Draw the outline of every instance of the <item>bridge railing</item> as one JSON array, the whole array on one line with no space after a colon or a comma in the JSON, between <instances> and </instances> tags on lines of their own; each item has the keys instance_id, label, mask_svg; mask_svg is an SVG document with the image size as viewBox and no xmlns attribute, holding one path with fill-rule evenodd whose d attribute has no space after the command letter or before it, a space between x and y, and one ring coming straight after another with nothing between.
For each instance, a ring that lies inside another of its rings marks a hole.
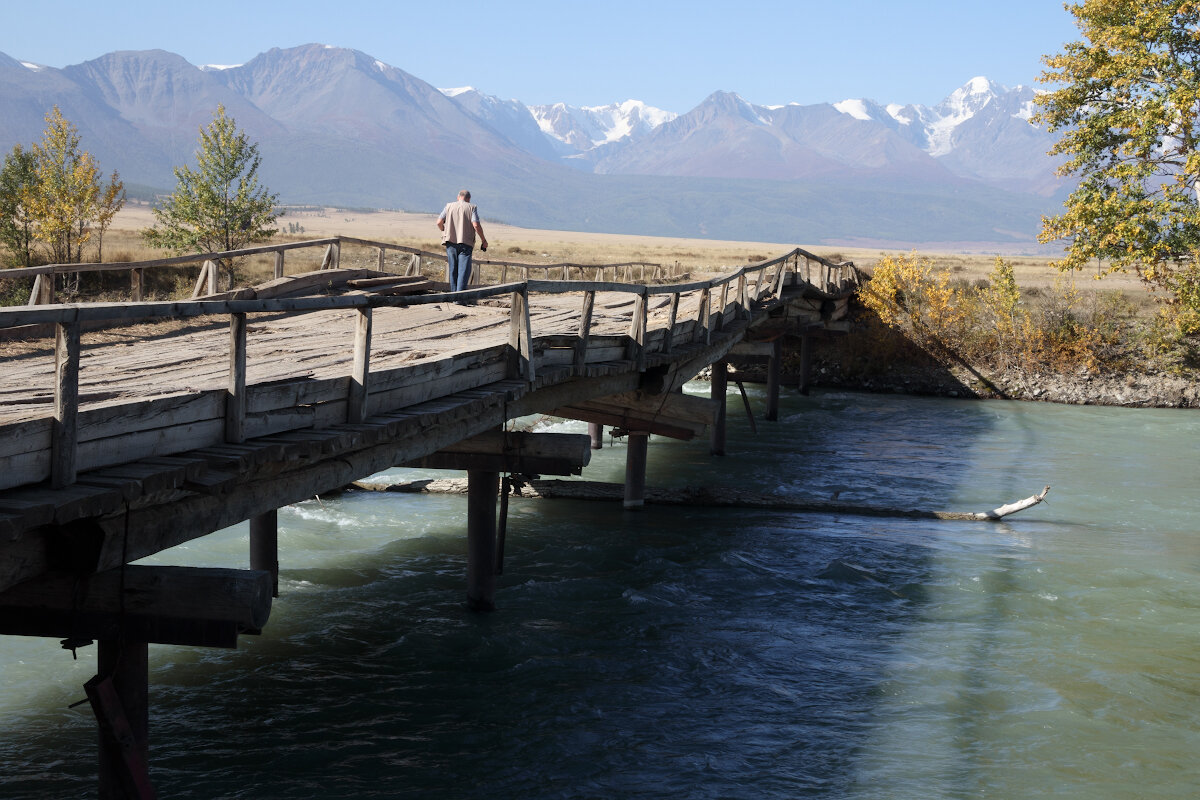
<instances>
[{"instance_id":1,"label":"bridge railing","mask_svg":"<svg viewBox=\"0 0 1200 800\"><path fill-rule=\"evenodd\" d=\"M645 371L649 357L670 358L682 345L705 344L733 320L750 316L755 303L767 296L779 297L786 282L814 257L798 249L776 258L750 264L708 279L657 285L603 281L525 280L449 293L399 296L356 294L313 297L44 305L0 308L0 328L50 323L55 329L55 362L52 413L47 417L0 423L0 489L48 479L57 489L74 483L79 471L314 426L362 422L371 415L398 410L420 393L406 391L406 366L373 373L371 366L371 335L374 309L508 297L509 335L505 348L510 366L500 372L480 370L470 386L459 380L454 392L508 377L534 383L539 371L534 342L553 336L560 346L542 349L542 363L581 374L589 363L624 358L632 368ZM223 314L229 318L228 383L223 390L204 390L180 407L179 398L136 400L138 419L160 415L151 436L136 436L113 428L111 408L80 409L81 332L84 326L119 324L124 321L174 320ZM247 314L308 313L340 309L356 311L349 376L316 380L298 374L296 391L247 385ZM579 293L582 299L575 331L564 339L559 330L534 331L531 296ZM622 293L634 296L627 309L607 311L624 332L615 343L611 335L596 337L593 321L597 293ZM815 291L828 292L856 278L853 266L815 259L826 276ZM683 318L681 298L698 294L694 318ZM658 321L651 330L651 306L657 302ZM323 239L328 247L341 243Z\"/></svg>"},{"instance_id":2,"label":"bridge railing","mask_svg":"<svg viewBox=\"0 0 1200 800\"><path fill-rule=\"evenodd\" d=\"M403 274L407 276L421 274L423 263L444 264L445 254L409 246L345 236L337 236L306 241L265 245L228 251L192 254L140 261L68 264L54 264L4 270L0 274L4 278L35 278L27 305L47 305L55 303L54 276L62 274L129 272L131 298L132 302L142 302L145 296L146 270L200 265L191 299L219 293L219 264L228 259L268 255L274 255L273 278L278 279L285 276L285 254L291 251L324 247L319 269L338 269L341 264L341 249L344 244L376 249L376 269L384 272L388 253L409 255ZM486 266L500 270L499 283L507 282L511 270L525 279L538 275L549 278L557 271L565 281L575 275L582 279L589 274L601 280L610 270L614 280L658 280L678 276L679 265L666 266L649 262L628 262L612 264L580 264L565 262L544 264L476 257L473 262L481 268L473 270L472 285L479 285Z\"/></svg>"}]
</instances>

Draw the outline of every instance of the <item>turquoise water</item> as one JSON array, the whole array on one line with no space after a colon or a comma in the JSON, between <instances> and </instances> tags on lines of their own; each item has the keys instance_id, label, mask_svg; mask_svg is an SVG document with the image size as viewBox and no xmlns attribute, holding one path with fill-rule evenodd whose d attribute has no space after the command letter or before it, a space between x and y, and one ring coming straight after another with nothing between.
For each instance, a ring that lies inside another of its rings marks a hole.
<instances>
[{"instance_id":1,"label":"turquoise water","mask_svg":"<svg viewBox=\"0 0 1200 800\"><path fill-rule=\"evenodd\" d=\"M360 493L309 501L281 511L281 593L262 637L243 637L239 651L151 647L151 768L160 796L176 798L797 798L1179 798L1200 794L1200 581L1199 416L1187 411L1130 410L835 393L784 397L782 419L750 432L734 389L728 457L709 457L706 442L651 441L648 484L731 485L793 495L904 507L981 511L1052 487L1048 502L996 524L655 506L629 513L608 504L514 500L497 614L465 612L465 498ZM73 661L54 641L0 637L0 798L94 796L95 724L86 705L70 710L95 668L93 647ZM247 532L242 525L160 557L163 563L246 566ZM625 448L619 442L599 452L584 478L621 481ZM583 431L580 424L556 424L545 429Z\"/></svg>"}]
</instances>

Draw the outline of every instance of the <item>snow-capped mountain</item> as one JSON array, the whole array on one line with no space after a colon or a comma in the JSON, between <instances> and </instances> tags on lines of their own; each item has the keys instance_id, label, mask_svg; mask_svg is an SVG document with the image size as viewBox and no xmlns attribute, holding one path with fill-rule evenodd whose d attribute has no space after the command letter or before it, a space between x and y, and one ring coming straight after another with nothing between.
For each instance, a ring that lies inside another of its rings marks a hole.
<instances>
[{"instance_id":1,"label":"snow-capped mountain","mask_svg":"<svg viewBox=\"0 0 1200 800\"><path fill-rule=\"evenodd\" d=\"M473 89L442 90L360 51L312 44L264 52L242 65L197 67L165 51L118 52L60 70L0 55L0 149L40 140L49 108L57 105L106 172L115 169L145 197L171 189L174 167L192 161L199 131L220 103L261 148L264 181L287 202L436 210L458 187L471 186L492 218L524 226L766 241L1032 242L1054 184L1048 135L1027 123L1033 92L974 79L935 107L885 105L864 99L808 105L758 106L731 92L717 92L681 116L632 100L600 107L534 106L493 97Z\"/></svg>"},{"instance_id":2,"label":"snow-capped mountain","mask_svg":"<svg viewBox=\"0 0 1200 800\"><path fill-rule=\"evenodd\" d=\"M978 179L1005 188L1049 195L1061 185L1054 173L1057 161L1045 155L1055 141L1051 135L1030 123L1036 91L1024 86L1008 88L982 77L974 77L934 107L892 104L885 106L863 99L846 100L833 104L839 111L856 119L874 122L891 128L935 158L956 175Z\"/></svg>"},{"instance_id":3,"label":"snow-capped mountain","mask_svg":"<svg viewBox=\"0 0 1200 800\"><path fill-rule=\"evenodd\" d=\"M575 107L561 103L532 106L528 109L544 134L570 146L577 152L583 152L608 143L639 138L658 126L675 118L677 114L653 107L635 99L619 103L590 107Z\"/></svg>"}]
</instances>

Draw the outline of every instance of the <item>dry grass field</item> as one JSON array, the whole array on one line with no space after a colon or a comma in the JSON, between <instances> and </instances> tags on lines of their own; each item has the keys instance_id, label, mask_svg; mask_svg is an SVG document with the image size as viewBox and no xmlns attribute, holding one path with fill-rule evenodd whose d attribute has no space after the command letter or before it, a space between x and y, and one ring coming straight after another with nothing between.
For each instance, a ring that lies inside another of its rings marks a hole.
<instances>
[{"instance_id":1,"label":"dry grass field","mask_svg":"<svg viewBox=\"0 0 1200 800\"><path fill-rule=\"evenodd\" d=\"M675 265L694 273L711 272L779 255L797 246L834 260L851 260L868 271L884 254L903 255L905 251L839 248L801 243L781 243L695 239L528 229L489 222L483 224L491 245L486 258L532 263L622 263L632 261ZM321 209L289 209L280 222L284 229L290 224L302 226L303 234L282 234L280 240L295 241L341 235L405 245L435 252L440 249L434 214L325 208ZM105 261L146 260L164 255L143 245L136 232L154 224L149 206L130 204L118 214L104 241ZM985 279L994 266L995 255L921 251L940 269L948 269L954 277L970 283ZM1061 277L1048 258L1035 256L1005 256L1013 267L1018 284L1024 289L1046 289ZM1135 276L1116 275L1097 282L1091 275L1075 275L1076 286L1080 291L1143 290ZM287 273L303 271L308 262L315 269L322 253L316 249L288 255ZM270 274L272 261L264 257L258 264L245 267L247 279ZM363 266L372 266L373 253L354 254L348 247L342 263L360 261Z\"/></svg>"}]
</instances>

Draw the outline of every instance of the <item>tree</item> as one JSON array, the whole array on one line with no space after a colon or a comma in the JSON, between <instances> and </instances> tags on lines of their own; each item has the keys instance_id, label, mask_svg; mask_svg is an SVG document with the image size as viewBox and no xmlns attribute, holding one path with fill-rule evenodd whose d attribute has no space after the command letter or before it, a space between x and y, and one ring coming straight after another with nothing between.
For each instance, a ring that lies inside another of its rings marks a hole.
<instances>
[{"instance_id":1,"label":"tree","mask_svg":"<svg viewBox=\"0 0 1200 800\"><path fill-rule=\"evenodd\" d=\"M1107 272L1133 270L1153 287L1167 290L1175 301L1187 303L1188 293L1179 290L1195 279L1195 255L1200 246L1200 126L1200 3L1192 0L1085 0L1068 6L1085 40L1067 44L1062 53L1046 57L1042 82L1061 85L1035 99L1040 108L1033 119L1062 135L1050 153L1068 156L1058 174L1080 176L1080 182L1067 201L1065 213L1044 219L1040 241L1068 240L1064 258L1056 263L1062 269L1080 269L1098 259L1107 263Z\"/></svg>"},{"instance_id":2,"label":"tree","mask_svg":"<svg viewBox=\"0 0 1200 800\"><path fill-rule=\"evenodd\" d=\"M126 194L123 182L120 180L118 172L114 170L107 185L101 193L97 205L96 215L97 247L97 263L102 261L102 248L103 236L111 224L112 220L116 214L124 205L126 198Z\"/></svg>"},{"instance_id":3,"label":"tree","mask_svg":"<svg viewBox=\"0 0 1200 800\"><path fill-rule=\"evenodd\" d=\"M142 232L144 239L151 245L180 253L230 251L255 242L266 241L277 232L273 225L280 214L276 207L277 196L258 184L257 173L261 160L257 147L226 113L223 106L218 106L212 122L200 132L199 148L196 153L197 169L184 166L174 169L177 182L176 190L153 210L157 225Z\"/></svg>"},{"instance_id":4,"label":"tree","mask_svg":"<svg viewBox=\"0 0 1200 800\"><path fill-rule=\"evenodd\" d=\"M23 149L18 143L5 158L0 174L0 241L10 250L18 264L26 267L32 265L32 247L34 239L34 220L30 208L31 198L37 187L36 160L32 151Z\"/></svg>"},{"instance_id":5,"label":"tree","mask_svg":"<svg viewBox=\"0 0 1200 800\"><path fill-rule=\"evenodd\" d=\"M95 160L88 152L79 150L80 137L75 126L66 120L56 106L46 116L47 127L41 143L33 146L37 187L30 195L30 212L34 222L34 236L46 243L53 263L76 263L82 260L82 247L91 235L88 224L95 216L97 201L100 192L99 173Z\"/></svg>"}]
</instances>

